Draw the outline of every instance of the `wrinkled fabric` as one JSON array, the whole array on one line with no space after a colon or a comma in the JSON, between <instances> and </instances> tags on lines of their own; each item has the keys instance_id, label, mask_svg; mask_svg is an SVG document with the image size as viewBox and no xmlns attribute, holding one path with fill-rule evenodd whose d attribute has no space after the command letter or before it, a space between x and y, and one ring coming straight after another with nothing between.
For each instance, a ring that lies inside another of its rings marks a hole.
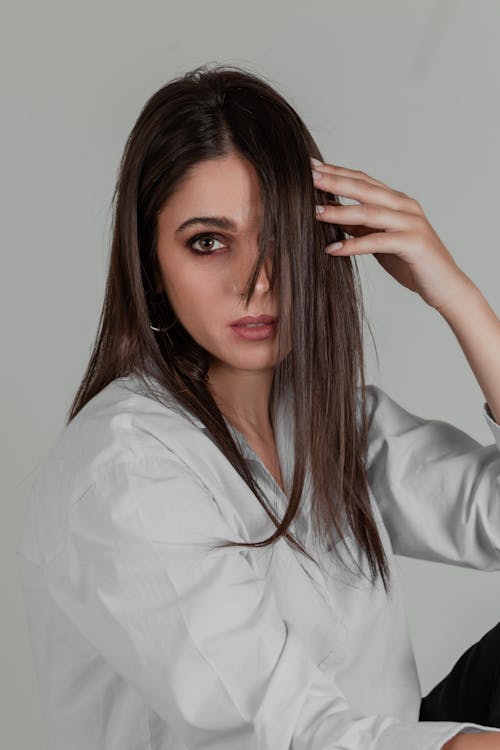
<instances>
[{"instance_id":1,"label":"wrinkled fabric","mask_svg":"<svg viewBox=\"0 0 500 750\"><path fill-rule=\"evenodd\" d=\"M396 554L491 571L500 571L500 429L485 402L482 412L496 442L485 447L453 425L412 415L374 384L365 386L370 417L368 471L372 509L391 568L391 592L339 564L343 556L351 569L349 550L367 575L370 568L347 533L345 547L317 552L309 523L310 495L308 482L292 530L316 556L316 564L282 540L267 548L216 547L222 540L245 542L265 539L275 529L265 510L213 441L202 423L174 402L164 406L146 395L137 378L128 375L109 384L62 430L35 479L28 500L17 555L49 750L236 750L436 750L459 731L500 731L474 722L419 721L421 690L402 597ZM267 500L283 513L287 497L240 432L227 422ZM279 404L273 423L285 489L291 485L293 466L293 428L288 401Z\"/></svg>"}]
</instances>

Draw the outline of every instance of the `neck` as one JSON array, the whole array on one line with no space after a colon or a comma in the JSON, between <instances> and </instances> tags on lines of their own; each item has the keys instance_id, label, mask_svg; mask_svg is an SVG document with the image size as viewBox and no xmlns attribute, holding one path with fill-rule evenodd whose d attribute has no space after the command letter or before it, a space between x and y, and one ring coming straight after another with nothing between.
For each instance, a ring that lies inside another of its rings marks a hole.
<instances>
[{"instance_id":1,"label":"neck","mask_svg":"<svg viewBox=\"0 0 500 750\"><path fill-rule=\"evenodd\" d=\"M208 376L208 388L224 416L239 430L244 434L256 436L262 438L271 437L273 433L269 410L270 393L274 374L273 368L268 368L256 371L240 370L215 363L210 366Z\"/></svg>"}]
</instances>

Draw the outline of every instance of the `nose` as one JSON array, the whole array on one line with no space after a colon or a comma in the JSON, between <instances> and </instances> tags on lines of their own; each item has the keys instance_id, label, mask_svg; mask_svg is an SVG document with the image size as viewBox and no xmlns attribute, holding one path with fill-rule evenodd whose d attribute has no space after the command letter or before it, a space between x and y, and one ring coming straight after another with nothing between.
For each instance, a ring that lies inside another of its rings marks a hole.
<instances>
[{"instance_id":1,"label":"nose","mask_svg":"<svg viewBox=\"0 0 500 750\"><path fill-rule=\"evenodd\" d=\"M236 293L240 296L244 294L244 290L250 279L252 271L258 256L258 252L253 253L249 253L247 258L243 261L241 257L236 259L233 280L233 287ZM270 291L271 257L267 254L259 271L255 287L255 294L259 295L265 295Z\"/></svg>"}]
</instances>

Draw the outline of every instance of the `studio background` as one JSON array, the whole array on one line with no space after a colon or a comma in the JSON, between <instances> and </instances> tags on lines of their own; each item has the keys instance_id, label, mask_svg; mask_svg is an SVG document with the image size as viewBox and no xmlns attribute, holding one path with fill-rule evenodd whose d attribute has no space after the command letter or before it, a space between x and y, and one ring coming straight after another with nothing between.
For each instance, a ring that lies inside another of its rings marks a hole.
<instances>
[{"instance_id":1,"label":"studio background","mask_svg":"<svg viewBox=\"0 0 500 750\"><path fill-rule=\"evenodd\" d=\"M360 170L418 199L443 242L499 315L500 251L498 237L500 150L500 99L497 92L500 63L500 4L494 0L474 2L445 0L301 1L130 2L18 2L2 0L0 38L2 97L2 286L0 298L3 325L1 490L3 515L0 569L3 590L0 700L1 745L17 750L44 750L40 706L14 551L20 533L25 501L36 472L59 433L89 357L103 297L109 244L110 204L124 141L147 98L174 76L204 63L241 65L265 78L295 107L313 133L326 161ZM358 256L368 312L380 358L379 366L367 331L367 381L378 384L407 409L423 417L443 419L457 425L485 445L495 442L482 415L483 395L451 329L438 313L390 277L371 256ZM449 671L460 654L500 620L500 572L485 572L398 557L412 638L424 694Z\"/></svg>"}]
</instances>

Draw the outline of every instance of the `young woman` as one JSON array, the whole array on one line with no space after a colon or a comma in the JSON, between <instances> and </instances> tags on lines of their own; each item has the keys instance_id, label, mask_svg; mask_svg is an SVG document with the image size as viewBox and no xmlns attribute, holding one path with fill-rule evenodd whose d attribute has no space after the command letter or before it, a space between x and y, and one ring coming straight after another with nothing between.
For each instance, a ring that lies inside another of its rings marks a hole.
<instances>
[{"instance_id":1,"label":"young woman","mask_svg":"<svg viewBox=\"0 0 500 750\"><path fill-rule=\"evenodd\" d=\"M500 570L500 323L481 294L434 232L417 200L363 173L321 161L315 142L297 113L267 82L235 66L202 67L171 81L148 100L127 140L116 189L112 247L104 304L94 350L64 427L33 486L18 551L50 750L212 749L217 750L397 750L500 748L500 623L487 633L428 697L422 698L404 610L394 553L485 570ZM414 416L376 385L364 385L363 310L355 256L369 253L398 281L445 317L458 339L486 397L482 410L496 442L485 447L449 423ZM356 200L356 205L341 205L339 195Z\"/></svg>"}]
</instances>

